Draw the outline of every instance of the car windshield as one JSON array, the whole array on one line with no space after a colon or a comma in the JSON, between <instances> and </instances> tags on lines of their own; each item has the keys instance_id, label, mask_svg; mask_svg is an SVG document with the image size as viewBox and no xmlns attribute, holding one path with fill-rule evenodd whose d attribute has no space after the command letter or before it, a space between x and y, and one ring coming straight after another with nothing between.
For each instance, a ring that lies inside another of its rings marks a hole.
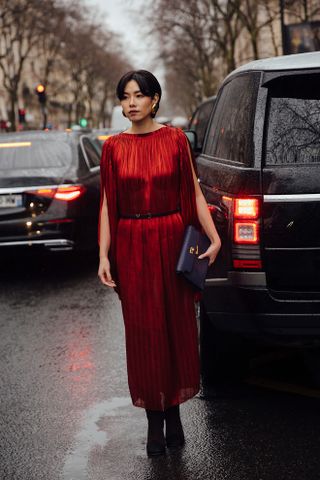
<instances>
[{"instance_id":1,"label":"car windshield","mask_svg":"<svg viewBox=\"0 0 320 480\"><path fill-rule=\"evenodd\" d=\"M15 138L11 140L7 138L4 140L0 139L0 171L15 171L23 171L25 175L34 174L35 170L39 174L43 169L46 173L50 170L64 170L71 164L72 158L72 151L70 145L63 141L59 141L55 138L43 140L44 139L19 139Z\"/></svg>"},{"instance_id":2,"label":"car windshield","mask_svg":"<svg viewBox=\"0 0 320 480\"><path fill-rule=\"evenodd\" d=\"M320 163L320 93L319 88L320 74L313 74L288 77L278 80L269 90L267 142L266 149L266 164L272 165Z\"/></svg>"}]
</instances>

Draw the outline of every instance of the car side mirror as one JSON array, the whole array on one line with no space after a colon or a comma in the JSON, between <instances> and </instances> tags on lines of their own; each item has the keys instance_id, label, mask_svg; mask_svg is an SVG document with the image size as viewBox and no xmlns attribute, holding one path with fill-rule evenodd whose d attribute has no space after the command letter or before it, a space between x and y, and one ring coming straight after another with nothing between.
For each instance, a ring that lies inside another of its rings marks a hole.
<instances>
[{"instance_id":1,"label":"car side mirror","mask_svg":"<svg viewBox=\"0 0 320 480\"><path fill-rule=\"evenodd\" d=\"M191 130L185 130L184 132L188 139L191 145L193 151L195 152L199 151L197 145L197 135L195 131Z\"/></svg>"}]
</instances>

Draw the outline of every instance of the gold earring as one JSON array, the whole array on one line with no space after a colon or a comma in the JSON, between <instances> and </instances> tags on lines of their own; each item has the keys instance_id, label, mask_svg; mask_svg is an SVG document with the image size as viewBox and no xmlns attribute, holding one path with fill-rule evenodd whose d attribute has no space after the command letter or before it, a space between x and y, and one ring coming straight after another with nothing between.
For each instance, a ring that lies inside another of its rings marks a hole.
<instances>
[{"instance_id":1,"label":"gold earring","mask_svg":"<svg viewBox=\"0 0 320 480\"><path fill-rule=\"evenodd\" d=\"M154 103L156 104L152 105L151 110L151 112L154 116L156 113L156 105L158 104Z\"/></svg>"}]
</instances>

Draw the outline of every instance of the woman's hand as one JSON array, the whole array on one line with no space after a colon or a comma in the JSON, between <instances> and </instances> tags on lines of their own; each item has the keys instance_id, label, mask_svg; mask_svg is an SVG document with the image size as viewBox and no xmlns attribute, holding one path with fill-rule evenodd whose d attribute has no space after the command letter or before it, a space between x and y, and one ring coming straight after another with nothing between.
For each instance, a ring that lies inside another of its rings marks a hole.
<instances>
[{"instance_id":1,"label":"woman's hand","mask_svg":"<svg viewBox=\"0 0 320 480\"><path fill-rule=\"evenodd\" d=\"M218 241L216 241L210 245L206 252L205 252L198 257L200 259L207 257L209 258L209 266L213 264L217 256L221 246L221 244L220 240Z\"/></svg>"},{"instance_id":2,"label":"woman's hand","mask_svg":"<svg viewBox=\"0 0 320 480\"><path fill-rule=\"evenodd\" d=\"M106 257L100 257L100 262L98 271L98 275L102 283L103 284L110 287L116 287L116 285L112 278L110 270L110 263L108 258Z\"/></svg>"}]
</instances>

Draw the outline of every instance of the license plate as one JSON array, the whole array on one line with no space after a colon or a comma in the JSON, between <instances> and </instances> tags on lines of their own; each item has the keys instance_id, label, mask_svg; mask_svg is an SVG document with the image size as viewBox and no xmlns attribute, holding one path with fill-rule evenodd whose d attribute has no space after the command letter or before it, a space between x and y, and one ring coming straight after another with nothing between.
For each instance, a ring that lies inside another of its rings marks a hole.
<instances>
[{"instance_id":1,"label":"license plate","mask_svg":"<svg viewBox=\"0 0 320 480\"><path fill-rule=\"evenodd\" d=\"M11 208L18 207L22 206L22 195L10 194L8 195L0 195L0 208Z\"/></svg>"}]
</instances>

